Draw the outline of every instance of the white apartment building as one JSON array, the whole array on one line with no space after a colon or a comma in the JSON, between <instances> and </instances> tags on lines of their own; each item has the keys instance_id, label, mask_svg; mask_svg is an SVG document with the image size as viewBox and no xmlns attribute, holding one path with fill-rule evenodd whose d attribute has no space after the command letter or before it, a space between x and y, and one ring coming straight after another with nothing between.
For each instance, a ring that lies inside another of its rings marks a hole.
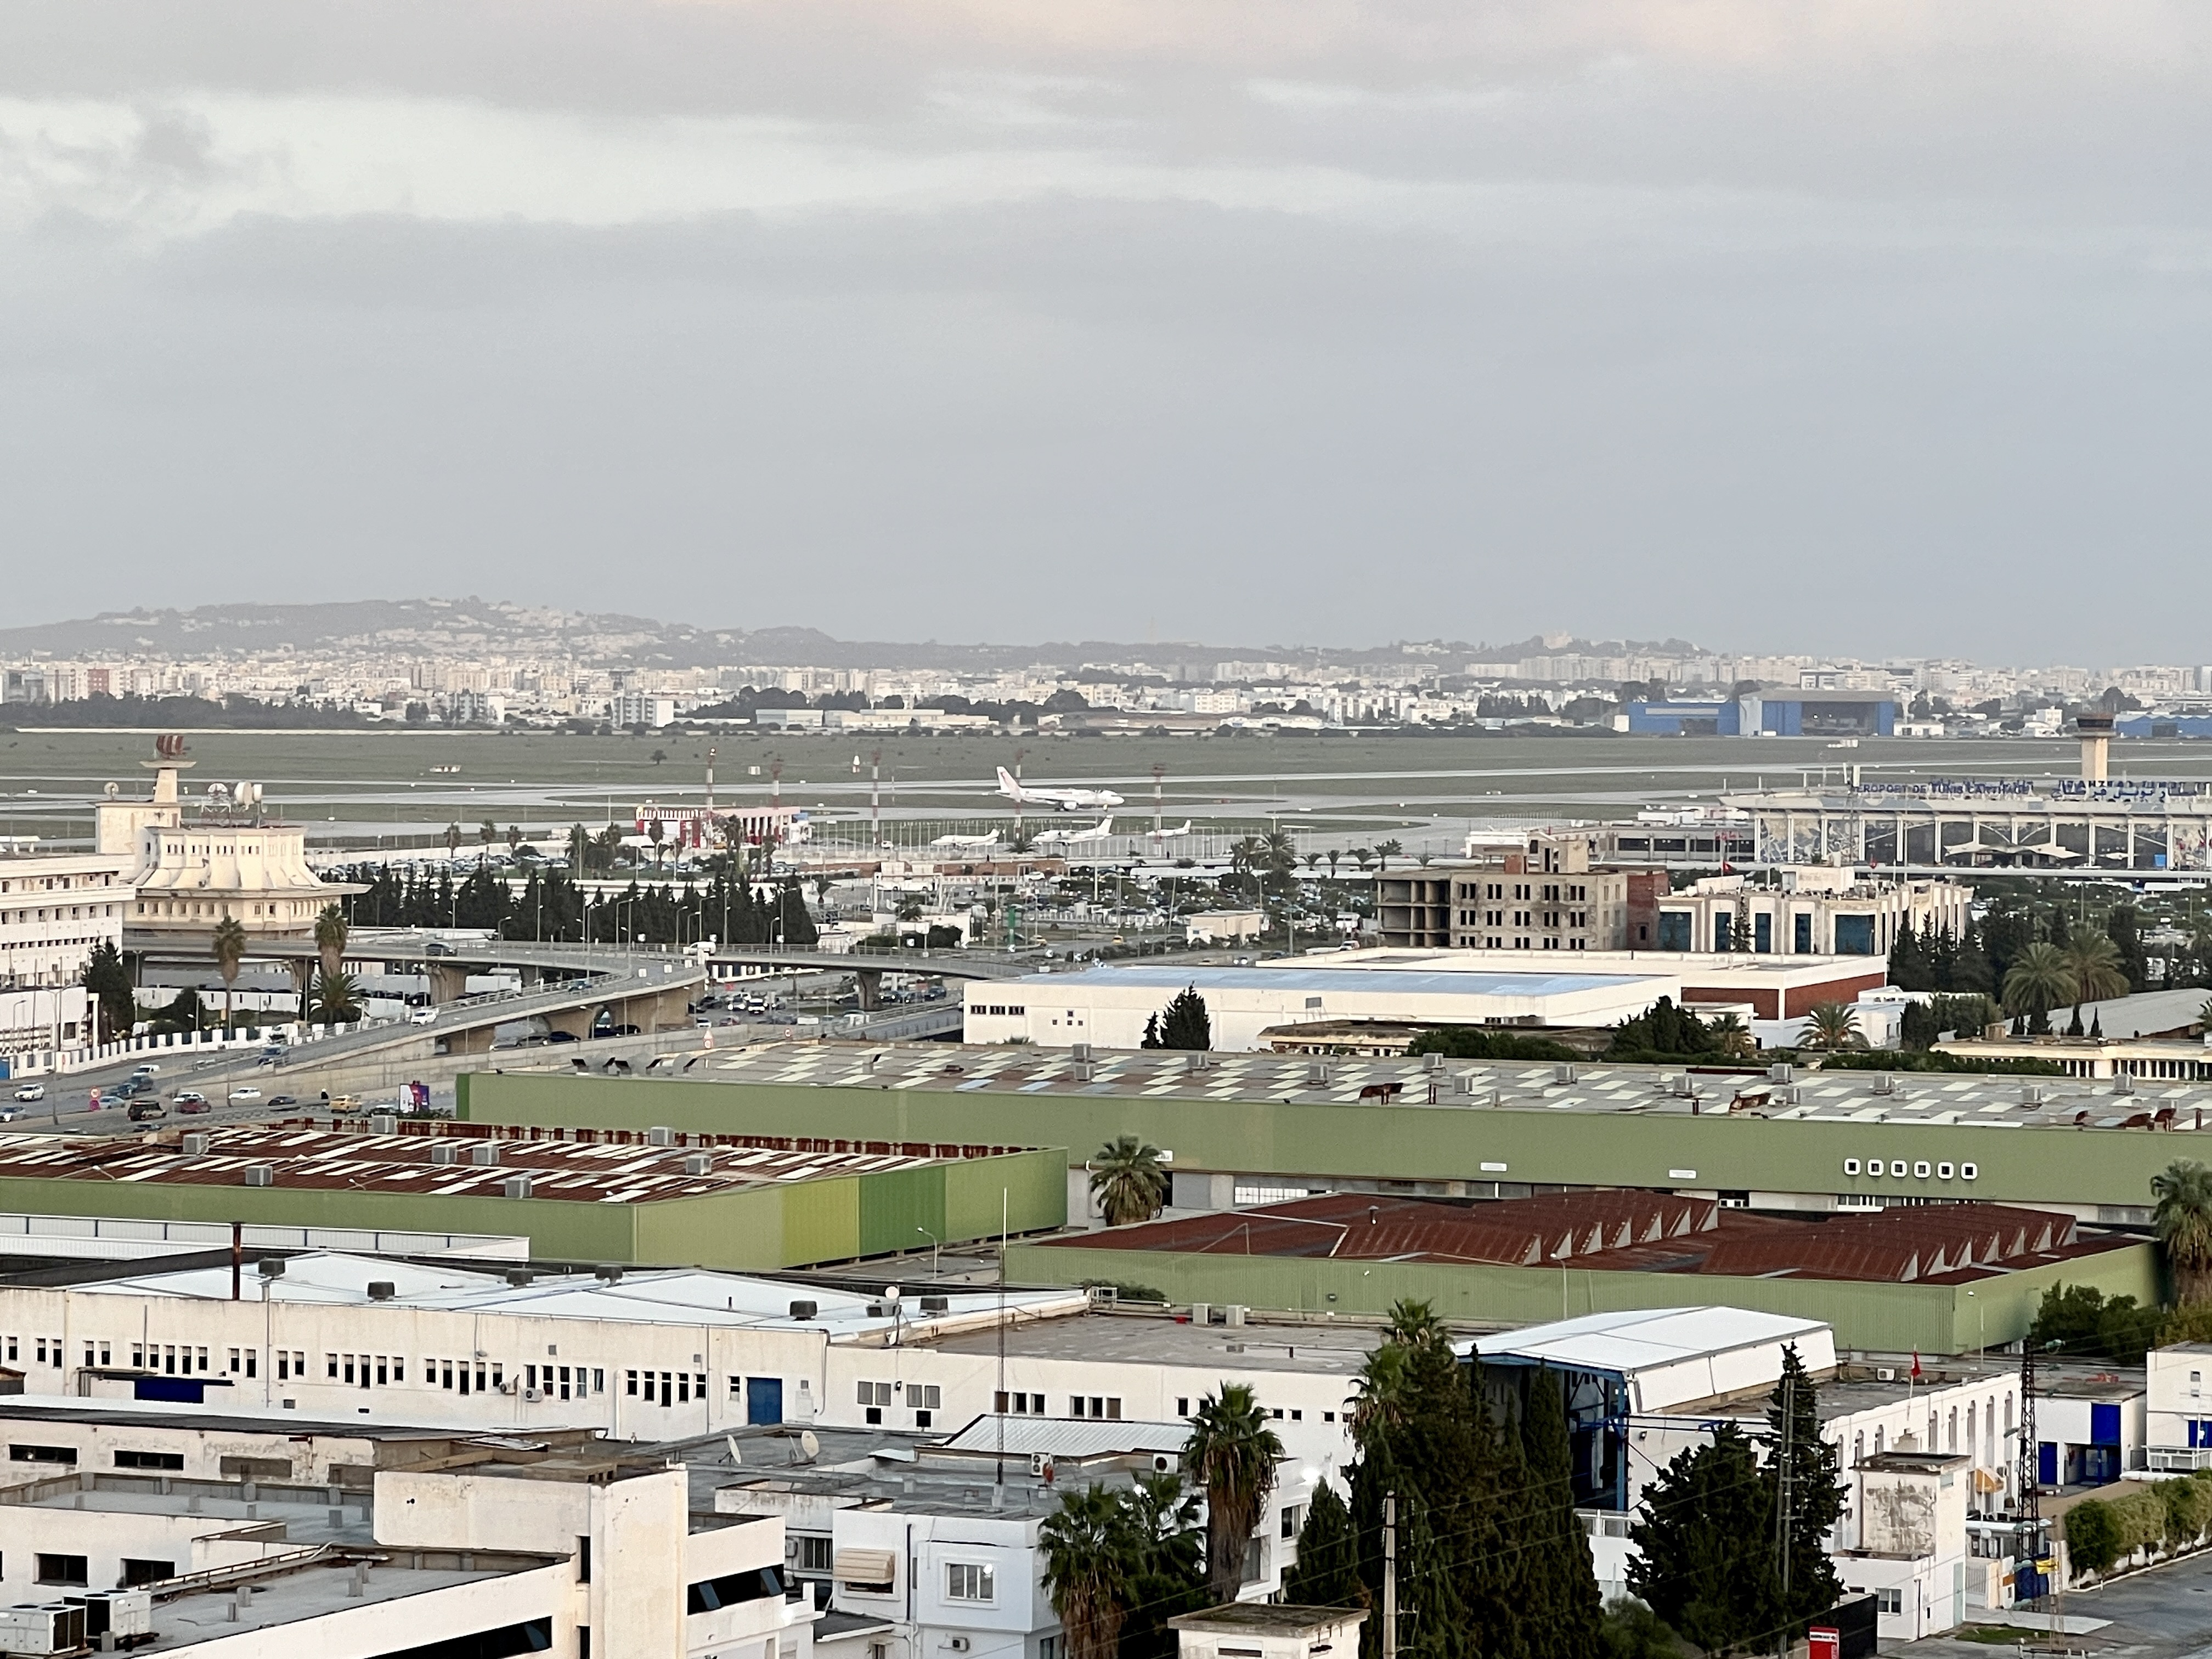
<instances>
[{"instance_id":1,"label":"white apartment building","mask_svg":"<svg viewBox=\"0 0 2212 1659\"><path fill-rule=\"evenodd\" d=\"M2212 1395L2206 1387L2208 1375L2212 1375L2212 1343L2182 1343L2153 1350L2146 1357L2146 1376L2144 1441L2146 1466L2152 1471L2185 1471L2212 1467Z\"/></svg>"},{"instance_id":2,"label":"white apartment building","mask_svg":"<svg viewBox=\"0 0 2212 1659\"><path fill-rule=\"evenodd\" d=\"M91 1039L94 1000L78 981L94 950L105 943L119 948L126 911L132 901L125 859L92 854L45 854L0 850L0 1054L18 1054L54 1049Z\"/></svg>"},{"instance_id":3,"label":"white apartment building","mask_svg":"<svg viewBox=\"0 0 2212 1659\"><path fill-rule=\"evenodd\" d=\"M786 1592L783 1525L776 1517L692 1517L688 1471L660 1462L627 1463L605 1446L429 1441L420 1459L376 1470L369 1491L269 1480L249 1474L203 1480L153 1465L60 1470L26 1463L0 1512L0 1587L19 1618L32 1606L108 1621L142 1650L188 1650L208 1659L372 1659L428 1650L489 1655L540 1652L569 1659L808 1659L815 1609ZM146 1458L173 1459L187 1436L148 1427ZM0 1430L15 1437L24 1425L0 1413Z\"/></svg>"}]
</instances>

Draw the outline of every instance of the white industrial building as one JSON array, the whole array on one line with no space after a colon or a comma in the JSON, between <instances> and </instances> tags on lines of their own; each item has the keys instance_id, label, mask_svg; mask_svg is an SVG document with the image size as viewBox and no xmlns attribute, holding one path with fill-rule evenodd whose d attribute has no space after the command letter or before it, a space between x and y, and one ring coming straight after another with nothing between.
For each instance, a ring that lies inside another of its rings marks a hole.
<instances>
[{"instance_id":1,"label":"white industrial building","mask_svg":"<svg viewBox=\"0 0 2212 1659\"><path fill-rule=\"evenodd\" d=\"M1224 1376L1251 1382L1292 1455L1326 1468L1349 1455L1347 1399L1374 1333L1246 1323L1192 1326L1159 1314L1094 1312L1085 1291L869 1294L687 1268L550 1274L455 1261L427 1263L313 1250L246 1265L234 1280L230 1265L118 1264L112 1274L65 1285L0 1284L0 1363L22 1371L29 1396L152 1401L505 1432L587 1429L615 1440L664 1441L776 1423L941 1432L986 1413L1159 1422L1183 1419Z\"/></svg>"},{"instance_id":2,"label":"white industrial building","mask_svg":"<svg viewBox=\"0 0 2212 1659\"><path fill-rule=\"evenodd\" d=\"M1703 1307L1597 1314L1479 1339L1470 1346L1496 1377L1542 1365L1564 1375L1577 1457L1577 1480L1601 1589L1624 1594L1632 1548L1627 1534L1646 1488L1679 1453L1708 1442L1717 1422L1735 1421L1748 1436L1765 1433L1765 1411L1790 1346L1816 1382L1821 1437L1836 1449L1850 1500L1831 1546L1844 1584L1876 1595L1881 1639L1913 1640L1955 1626L1975 1607L2002 1607L2011 1601L2009 1507L2020 1456L2017 1372L1951 1358L1913 1377L1911 1363L1838 1362L1830 1327L1815 1321L1734 1308ZM1894 1522L1906 1513L1926 1521L1907 1537Z\"/></svg>"}]
</instances>

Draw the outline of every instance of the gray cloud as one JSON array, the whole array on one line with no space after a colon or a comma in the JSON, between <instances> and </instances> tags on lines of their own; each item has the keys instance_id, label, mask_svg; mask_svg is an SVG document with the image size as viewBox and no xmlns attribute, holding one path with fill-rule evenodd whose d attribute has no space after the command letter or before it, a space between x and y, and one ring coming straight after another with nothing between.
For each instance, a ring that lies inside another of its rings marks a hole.
<instances>
[{"instance_id":1,"label":"gray cloud","mask_svg":"<svg viewBox=\"0 0 2212 1659\"><path fill-rule=\"evenodd\" d=\"M799 4L297 6L32 4L0 21L0 512L19 620L125 604L467 591L880 636L1517 637L1540 627L1788 648L1970 653L1990 659L2192 658L2208 514L2194 480L2207 435L2206 21L2183 6L1353 6L1285 4L1262 33L1227 8Z\"/></svg>"}]
</instances>

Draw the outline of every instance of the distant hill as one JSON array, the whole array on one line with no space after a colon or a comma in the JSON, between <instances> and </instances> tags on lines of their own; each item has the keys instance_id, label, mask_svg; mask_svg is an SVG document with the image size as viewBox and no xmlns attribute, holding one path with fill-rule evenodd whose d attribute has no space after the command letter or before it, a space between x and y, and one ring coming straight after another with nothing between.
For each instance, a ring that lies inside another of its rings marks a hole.
<instances>
[{"instance_id":1,"label":"distant hill","mask_svg":"<svg viewBox=\"0 0 2212 1659\"><path fill-rule=\"evenodd\" d=\"M566 656L606 665L686 667L733 664L988 671L1046 664L1073 669L1086 662L1146 662L1210 674L1212 663L1231 659L1343 664L1425 660L1450 672L1466 659L1504 659L1566 651L1613 654L1626 650L1692 654L1697 648L1676 641L1660 645L1576 641L1547 648L1540 638L1499 646L1438 641L1355 647L1092 641L1012 644L842 641L809 627L708 628L620 613L571 612L473 598L374 599L294 605L251 604L108 612L82 619L0 630L0 661L150 655L177 658L258 655L288 649L319 655L356 651L440 656L488 654Z\"/></svg>"}]
</instances>

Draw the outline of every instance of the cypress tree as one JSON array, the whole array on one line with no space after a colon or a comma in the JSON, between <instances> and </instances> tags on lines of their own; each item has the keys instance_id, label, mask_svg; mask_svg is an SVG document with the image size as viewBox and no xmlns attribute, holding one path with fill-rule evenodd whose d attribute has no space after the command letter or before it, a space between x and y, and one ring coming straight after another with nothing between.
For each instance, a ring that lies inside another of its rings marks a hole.
<instances>
[{"instance_id":1,"label":"cypress tree","mask_svg":"<svg viewBox=\"0 0 2212 1659\"><path fill-rule=\"evenodd\" d=\"M1173 997L1160 1016L1159 1048L1190 1051L1204 1051L1211 1048L1210 1014L1204 1000L1193 985Z\"/></svg>"},{"instance_id":2,"label":"cypress tree","mask_svg":"<svg viewBox=\"0 0 2212 1659\"><path fill-rule=\"evenodd\" d=\"M1759 1439L1767 1460L1764 1478L1775 1495L1768 1499L1770 1516L1778 1496L1780 1459L1787 1398L1790 1449L1790 1500L1784 1548L1789 1564L1787 1596L1781 1595L1778 1572L1776 1585L1779 1617L1797 1634L1809 1620L1834 1605L1843 1589L1823 1540L1840 1519L1847 1495L1840 1474L1838 1449L1820 1436L1815 1389L1792 1343L1784 1348L1782 1376L1769 1399L1766 1434Z\"/></svg>"},{"instance_id":3,"label":"cypress tree","mask_svg":"<svg viewBox=\"0 0 2212 1659\"><path fill-rule=\"evenodd\" d=\"M1349 1509L1326 1480L1316 1488L1298 1536L1297 1559L1284 1577L1284 1598L1291 1603L1310 1606L1358 1607L1368 1605L1367 1591L1358 1575L1358 1547Z\"/></svg>"},{"instance_id":4,"label":"cypress tree","mask_svg":"<svg viewBox=\"0 0 2212 1659\"><path fill-rule=\"evenodd\" d=\"M1527 1473L1521 1536L1528 1565L1523 1604L1532 1659L1600 1659L1602 1608L1588 1540L1574 1506L1571 1440L1565 1409L1565 1378L1546 1367L1531 1376L1520 1435Z\"/></svg>"},{"instance_id":5,"label":"cypress tree","mask_svg":"<svg viewBox=\"0 0 2212 1659\"><path fill-rule=\"evenodd\" d=\"M1679 1453L1648 1487L1629 1534L1638 1551L1628 1569L1628 1588L1674 1629L1710 1653L1767 1641L1776 1605L1771 1486L1749 1441L1733 1423L1723 1423L1708 1443Z\"/></svg>"}]
</instances>

